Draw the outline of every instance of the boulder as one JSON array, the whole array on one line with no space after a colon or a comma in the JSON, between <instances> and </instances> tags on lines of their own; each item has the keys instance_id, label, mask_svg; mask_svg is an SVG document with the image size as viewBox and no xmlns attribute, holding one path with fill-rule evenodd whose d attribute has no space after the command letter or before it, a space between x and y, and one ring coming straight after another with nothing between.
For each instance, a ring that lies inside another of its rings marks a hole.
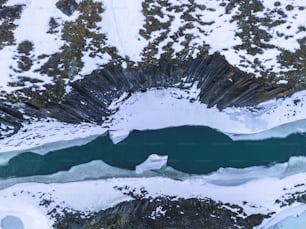
<instances>
[{"instance_id":1,"label":"boulder","mask_svg":"<svg viewBox=\"0 0 306 229\"><path fill-rule=\"evenodd\" d=\"M56 3L56 7L60 10L65 14L68 16L70 16L74 13L78 6L78 5L75 0L60 0Z\"/></svg>"}]
</instances>

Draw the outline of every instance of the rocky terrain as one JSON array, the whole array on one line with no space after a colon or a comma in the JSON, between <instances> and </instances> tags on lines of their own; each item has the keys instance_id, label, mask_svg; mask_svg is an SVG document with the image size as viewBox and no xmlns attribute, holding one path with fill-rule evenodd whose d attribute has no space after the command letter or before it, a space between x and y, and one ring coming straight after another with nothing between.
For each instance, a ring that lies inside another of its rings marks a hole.
<instances>
[{"instance_id":1,"label":"rocky terrain","mask_svg":"<svg viewBox=\"0 0 306 229\"><path fill-rule=\"evenodd\" d=\"M14 135L26 125L48 118L67 123L91 123L100 125L109 121L109 117L118 110L109 108L113 101L126 93L128 98L134 94L152 89L176 88L185 91L195 86L198 91L197 99L190 99L190 103L197 101L206 104L208 108L215 107L221 110L230 107L246 107L251 110L261 103L276 98L284 98L306 88L306 37L305 18L306 6L304 0L286 1L254 0L250 1L200 0L131 0L127 1L115 0L0 0L0 140ZM60 215L50 212L56 217L55 228L125 228L187 228L191 226L195 228L246 228L253 228L275 213L256 213L247 215L242 206L225 203L208 198L175 198L164 196L151 198L132 196L132 200L122 202L112 207L84 216L82 212L67 211ZM297 202L304 203L305 194L301 191L283 197L274 203L286 207ZM293 101L295 105L302 101L297 99Z\"/></svg>"},{"instance_id":2,"label":"rocky terrain","mask_svg":"<svg viewBox=\"0 0 306 229\"><path fill-rule=\"evenodd\" d=\"M192 198L190 199L163 197L151 199L139 199L123 202L113 207L89 216L85 217L77 213L70 213L68 210L63 216L59 217L53 228L64 229L70 228L73 229L81 228L88 229L98 229L102 227L107 229L114 228L140 228L210 228L227 228L235 229L241 228L250 229L261 224L264 218L269 218L269 215L256 214L248 215L244 213L243 208L237 205L225 204L209 199L203 199Z\"/></svg>"},{"instance_id":3,"label":"rocky terrain","mask_svg":"<svg viewBox=\"0 0 306 229\"><path fill-rule=\"evenodd\" d=\"M148 89L174 87L183 89L196 84L200 91L198 100L211 107L216 105L219 109L231 106L253 106L261 102L290 95L294 92L304 89L305 61L305 29L301 15L306 11L302 0L285 5L277 1L270 3L257 0L249 2L233 1L199 2L194 0L178 1L145 1L129 3L133 9L137 6L142 19L134 29L135 24L126 24L132 31L136 31L136 39L124 38L135 48L124 47L119 35L125 35L127 28L120 26L120 21L125 15L116 2L85 0L81 1L69 0L49 1L44 4L37 3L30 5L28 1L3 1L0 6L0 27L1 31L0 56L3 81L0 85L1 138L12 135L19 130L23 122L48 117L55 118L60 121L76 123L85 122L102 123L112 112L107 108L113 100L120 97L124 92L131 93ZM40 19L48 24L34 24L37 31L35 35L30 34L31 22L28 15L38 8L49 13ZM106 25L110 27L109 10L113 11L118 28L102 27ZM223 34L228 37L222 41L217 38ZM139 50L137 56L133 50ZM114 38L119 42L114 44Z\"/></svg>"}]
</instances>

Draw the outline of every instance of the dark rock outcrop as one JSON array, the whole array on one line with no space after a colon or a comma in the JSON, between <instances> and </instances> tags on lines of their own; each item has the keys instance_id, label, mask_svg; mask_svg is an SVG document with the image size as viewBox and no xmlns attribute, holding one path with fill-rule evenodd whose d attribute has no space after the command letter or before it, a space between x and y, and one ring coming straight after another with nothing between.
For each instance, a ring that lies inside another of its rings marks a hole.
<instances>
[{"instance_id":1,"label":"dark rock outcrop","mask_svg":"<svg viewBox=\"0 0 306 229\"><path fill-rule=\"evenodd\" d=\"M185 89L187 84L191 85L195 83L200 90L199 100L211 107L216 105L220 109L232 106L253 106L259 103L270 99L287 95L291 92L289 85L271 85L263 79L257 79L233 67L227 62L223 56L216 54L215 55L199 58L187 63L174 64L167 60L161 59L158 64L147 67L134 70L130 70L114 67L107 68L95 71L84 79L76 82L71 85L73 89L71 93L62 100L60 104L54 103L48 105L47 109L51 112L51 116L60 120L70 122L91 121L95 122L100 121L102 116L107 116L111 113L107 108L112 101L120 96L124 92L133 93L139 91L143 91L150 88L164 88L173 87Z\"/></svg>"},{"instance_id":2,"label":"dark rock outcrop","mask_svg":"<svg viewBox=\"0 0 306 229\"><path fill-rule=\"evenodd\" d=\"M62 11L62 12L68 16L70 16L74 13L78 6L78 5L75 0L60 0L56 3L56 7Z\"/></svg>"},{"instance_id":3,"label":"dark rock outcrop","mask_svg":"<svg viewBox=\"0 0 306 229\"><path fill-rule=\"evenodd\" d=\"M8 105L3 102L2 104L0 101L0 139L1 139L9 135L9 136L14 134L21 128L21 124L24 120L22 113Z\"/></svg>"},{"instance_id":4,"label":"dark rock outcrop","mask_svg":"<svg viewBox=\"0 0 306 229\"><path fill-rule=\"evenodd\" d=\"M11 136L18 132L19 130L25 122L30 122L35 119L38 119L47 117L45 113L38 108L34 107L29 104L21 104L23 103L13 104L7 103L6 101L0 100L0 139Z\"/></svg>"},{"instance_id":5,"label":"dark rock outcrop","mask_svg":"<svg viewBox=\"0 0 306 229\"><path fill-rule=\"evenodd\" d=\"M129 228L137 229L152 228L204 228L208 229L227 228L239 228L250 229L261 224L264 218L269 217L261 214L254 214L247 216L242 207L235 205L225 204L208 199L203 200L194 198L186 199L173 199L166 197L159 197L152 199L136 199L131 201L123 202L111 208L101 211L86 219L80 217L80 214L74 214L66 212L64 216L58 219L54 227L57 229L71 228L76 229L98 229L103 228L107 229L114 228L118 229Z\"/></svg>"},{"instance_id":6,"label":"dark rock outcrop","mask_svg":"<svg viewBox=\"0 0 306 229\"><path fill-rule=\"evenodd\" d=\"M10 6L0 7L0 18L1 20L5 19L9 19L14 18L20 14L24 5L13 5L15 6Z\"/></svg>"},{"instance_id":7,"label":"dark rock outcrop","mask_svg":"<svg viewBox=\"0 0 306 229\"><path fill-rule=\"evenodd\" d=\"M20 127L23 120L23 115L40 118L45 117L51 117L61 121L73 123L86 122L91 122L102 123L102 117L108 117L111 113L108 107L114 99L118 98L125 92L131 94L137 92L141 92L151 88L167 88L172 87L184 89L192 85L196 84L200 92L198 99L209 107L216 106L220 109L232 106L254 106L261 102L274 98L290 95L292 91L289 84L285 85L272 85L266 80L253 77L235 68L228 63L223 56L217 54L209 56L200 57L188 62L178 63L173 63L162 58L158 64L138 68L130 70L112 66L97 70L83 79L72 83L72 91L58 102L45 102L45 106L30 100L25 104L23 104L22 115L12 106L6 105L0 101L0 112L1 122L13 127L15 133Z\"/></svg>"}]
</instances>

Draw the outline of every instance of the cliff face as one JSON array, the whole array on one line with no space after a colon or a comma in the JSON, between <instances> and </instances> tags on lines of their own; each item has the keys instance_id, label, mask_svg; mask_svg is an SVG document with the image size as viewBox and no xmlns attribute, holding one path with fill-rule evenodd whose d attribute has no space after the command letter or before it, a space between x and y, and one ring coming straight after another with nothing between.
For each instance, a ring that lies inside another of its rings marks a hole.
<instances>
[{"instance_id":1,"label":"cliff face","mask_svg":"<svg viewBox=\"0 0 306 229\"><path fill-rule=\"evenodd\" d=\"M45 109L50 112L50 116L64 121L75 120L76 122L83 121L92 121L96 122L100 120L102 116L108 116L110 112L107 108L114 99L119 98L124 92L133 93L139 91L144 91L151 88L162 88L175 87L183 89L196 84L200 91L198 100L210 107L215 106L221 109L232 106L252 106L270 99L288 95L291 89L289 85L275 85L261 79L257 79L233 67L219 54L197 58L189 62L184 62L180 64L174 64L166 60L161 59L157 65L153 65L135 70L129 70L116 67L106 68L95 72L84 79L71 84L72 90L61 102L61 104L48 104ZM61 112L51 112L55 110L60 109ZM71 117L67 118L70 113Z\"/></svg>"},{"instance_id":2,"label":"cliff face","mask_svg":"<svg viewBox=\"0 0 306 229\"><path fill-rule=\"evenodd\" d=\"M195 84L200 90L198 99L209 107L216 106L221 109L231 106L252 106L269 99L289 95L293 92L305 88L305 27L303 17L305 6L303 0L288 4L266 0L218 2L192 0L172 1L133 0L124 2L103 0L77 0L17 1L1 0L0 5L0 66L1 70L0 87L0 138L11 135L20 128L22 122L37 118L52 117L62 121L75 123L83 121L102 123L102 117L107 118L111 112L107 106L124 92L131 93L159 87L174 87L183 88ZM40 8L40 14L35 12Z\"/></svg>"},{"instance_id":3,"label":"cliff face","mask_svg":"<svg viewBox=\"0 0 306 229\"><path fill-rule=\"evenodd\" d=\"M229 63L244 72L264 78L270 83L289 82L296 89L305 89L305 40L306 32L304 23L305 3L301 0L293 2L272 2L268 0L241 1L237 0L229 2L204 0L157 1L147 0L128 0L124 2L104 0L48 0L42 2L18 0L14 1L2 0L0 4L0 67L2 73L0 83L0 98L12 101L32 101L42 103L49 101L57 102L63 98L72 82L92 75L101 69L120 66L131 71L137 71L141 68L148 68L153 65L159 65L162 58L178 65L194 62L204 56L212 55L217 52L224 56Z\"/></svg>"},{"instance_id":4,"label":"cliff face","mask_svg":"<svg viewBox=\"0 0 306 229\"><path fill-rule=\"evenodd\" d=\"M48 101L42 103L38 100L32 100L25 103L14 104L9 104L3 101L0 103L1 123L2 137L14 134L21 126L23 121L51 117L61 121L73 123L88 122L103 123L102 117L106 118L113 112L108 108L112 101L119 98L125 92L131 94L137 92L143 92L152 88L162 88L175 87L183 90L190 87L195 84L199 90L198 100L209 107L216 106L220 109L232 106L254 106L263 101L288 95L293 92L289 84L277 85L268 82L262 79L258 79L239 70L228 63L223 56L217 54L209 56L199 57L191 61L178 64L162 59L156 64L141 68L130 70L119 67L106 67L93 73L85 78L71 83L71 91L58 102Z\"/></svg>"}]
</instances>

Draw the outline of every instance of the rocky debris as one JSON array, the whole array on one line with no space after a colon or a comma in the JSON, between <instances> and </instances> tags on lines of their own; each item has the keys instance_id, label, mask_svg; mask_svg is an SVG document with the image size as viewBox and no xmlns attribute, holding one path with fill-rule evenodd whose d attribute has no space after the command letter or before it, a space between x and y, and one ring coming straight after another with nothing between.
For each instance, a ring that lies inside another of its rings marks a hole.
<instances>
[{"instance_id":1,"label":"rocky debris","mask_svg":"<svg viewBox=\"0 0 306 229\"><path fill-rule=\"evenodd\" d=\"M4 101L0 101L0 139L10 136L18 132L18 131L21 127L24 120L22 113L12 107L8 104L7 105Z\"/></svg>"},{"instance_id":2,"label":"rocky debris","mask_svg":"<svg viewBox=\"0 0 306 229\"><path fill-rule=\"evenodd\" d=\"M19 73L30 70L33 64L32 58L31 57L31 53L33 49L33 43L29 41L22 41L18 46L18 53L19 54L14 57L18 59L17 63L19 68L14 70ZM20 80L20 82L25 82L24 80ZM31 80L36 80L34 79L33 79Z\"/></svg>"},{"instance_id":3,"label":"rocky debris","mask_svg":"<svg viewBox=\"0 0 306 229\"><path fill-rule=\"evenodd\" d=\"M116 228L173 228L233 228L253 228L261 223L264 218L271 217L267 215L257 214L248 215L244 212L243 208L237 205L226 204L209 199L203 199L191 198L187 199L167 197L158 197L152 198L137 199L120 203L113 207L96 213L89 218L82 219L81 217L76 217L68 212L55 223L54 228L58 229L71 228L85 229Z\"/></svg>"},{"instance_id":4,"label":"rocky debris","mask_svg":"<svg viewBox=\"0 0 306 229\"><path fill-rule=\"evenodd\" d=\"M70 16L74 13L78 6L78 5L75 0L59 0L56 4L57 8L61 10L62 12L68 16Z\"/></svg>"},{"instance_id":5,"label":"rocky debris","mask_svg":"<svg viewBox=\"0 0 306 229\"><path fill-rule=\"evenodd\" d=\"M16 13L19 14L22 9L22 6L24 5L15 5L13 6L8 6L0 7L0 20L13 18L17 16Z\"/></svg>"},{"instance_id":6,"label":"rocky debris","mask_svg":"<svg viewBox=\"0 0 306 229\"><path fill-rule=\"evenodd\" d=\"M37 118L43 118L47 117L45 113L37 108L29 104L21 104L23 103L12 104L2 100L0 100L0 139L8 137L13 135L17 133L18 132L25 122L29 122Z\"/></svg>"},{"instance_id":7,"label":"rocky debris","mask_svg":"<svg viewBox=\"0 0 306 229\"><path fill-rule=\"evenodd\" d=\"M298 202L299 203L305 204L306 202L306 190L301 190L303 191L290 192L285 194L275 201L275 203L280 205L280 207L285 207L290 206L293 204ZM296 185L295 188L302 186L305 186L305 184L298 184L300 185Z\"/></svg>"}]
</instances>

